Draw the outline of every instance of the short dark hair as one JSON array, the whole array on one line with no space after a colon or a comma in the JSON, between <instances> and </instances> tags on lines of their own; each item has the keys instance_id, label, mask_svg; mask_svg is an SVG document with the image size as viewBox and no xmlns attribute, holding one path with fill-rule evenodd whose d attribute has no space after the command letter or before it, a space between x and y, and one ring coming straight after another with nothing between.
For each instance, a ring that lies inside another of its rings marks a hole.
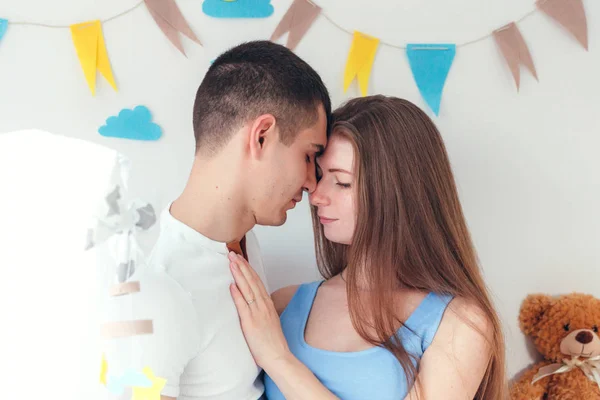
<instances>
[{"instance_id":1,"label":"short dark hair","mask_svg":"<svg viewBox=\"0 0 600 400\"><path fill-rule=\"evenodd\" d=\"M319 105L323 106L327 120L327 128L329 133L331 113L331 101L327 90L317 72L299 57L286 47L269 41L251 41L236 46L223 53L212 63L197 91L193 112L193 126L196 143L196 150L211 154L216 152L230 140L236 129L248 121L266 113L274 115L279 126L280 139L285 144L290 146L299 130L311 126L317 122Z\"/></svg>"}]
</instances>

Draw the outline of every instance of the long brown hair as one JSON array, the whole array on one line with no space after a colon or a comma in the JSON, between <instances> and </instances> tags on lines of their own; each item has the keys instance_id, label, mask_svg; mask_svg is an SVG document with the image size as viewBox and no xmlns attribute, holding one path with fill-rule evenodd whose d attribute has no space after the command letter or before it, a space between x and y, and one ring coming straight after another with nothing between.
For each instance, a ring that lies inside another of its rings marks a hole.
<instances>
[{"instance_id":1,"label":"long brown hair","mask_svg":"<svg viewBox=\"0 0 600 400\"><path fill-rule=\"evenodd\" d=\"M416 359L403 348L397 333L397 327L403 323L398 316L393 295L400 287L461 297L479 306L493 327L489 345L492 352L483 380L476 395L476 399L506 399L504 344L500 323L483 280L474 248L464 217L446 150L441 136L432 120L418 107L406 100L378 95L351 100L333 113L332 134L341 134L353 143L355 151L355 172L357 176L357 221L351 246L331 242L326 239L314 206L312 212L318 269L324 278L329 279L345 270L348 301L353 326L363 339L376 346L382 346L394 354L406 372L408 387L413 387L417 379ZM370 290L368 302L364 300L360 284L366 282Z\"/></svg>"}]
</instances>

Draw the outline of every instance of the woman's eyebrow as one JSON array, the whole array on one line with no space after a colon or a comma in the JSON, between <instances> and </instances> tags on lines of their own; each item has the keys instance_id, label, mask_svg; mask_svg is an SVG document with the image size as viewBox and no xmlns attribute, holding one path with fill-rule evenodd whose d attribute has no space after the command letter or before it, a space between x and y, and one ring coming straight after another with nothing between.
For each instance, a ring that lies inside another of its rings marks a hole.
<instances>
[{"instance_id":1,"label":"woman's eyebrow","mask_svg":"<svg viewBox=\"0 0 600 400\"><path fill-rule=\"evenodd\" d=\"M346 170L338 168L332 168L327 170L331 173L339 172L348 174L352 175L352 173Z\"/></svg>"}]
</instances>

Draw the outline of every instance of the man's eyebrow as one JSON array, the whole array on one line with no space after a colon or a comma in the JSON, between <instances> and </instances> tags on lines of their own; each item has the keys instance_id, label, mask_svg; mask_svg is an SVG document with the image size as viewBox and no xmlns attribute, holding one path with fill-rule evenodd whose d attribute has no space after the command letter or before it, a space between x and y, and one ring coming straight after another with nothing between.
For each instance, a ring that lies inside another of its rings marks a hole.
<instances>
[{"instance_id":1,"label":"man's eyebrow","mask_svg":"<svg viewBox=\"0 0 600 400\"><path fill-rule=\"evenodd\" d=\"M312 145L316 150L317 153L320 154L324 152L326 147L321 144L312 143Z\"/></svg>"}]
</instances>

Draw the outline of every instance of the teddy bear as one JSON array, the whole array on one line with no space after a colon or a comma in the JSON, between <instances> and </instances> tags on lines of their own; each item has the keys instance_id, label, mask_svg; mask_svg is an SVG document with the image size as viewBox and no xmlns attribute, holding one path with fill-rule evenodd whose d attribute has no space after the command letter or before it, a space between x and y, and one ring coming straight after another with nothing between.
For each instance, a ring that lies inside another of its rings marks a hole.
<instances>
[{"instance_id":1,"label":"teddy bear","mask_svg":"<svg viewBox=\"0 0 600 400\"><path fill-rule=\"evenodd\" d=\"M600 323L600 300L590 295L579 293L572 293L556 297L540 294L533 294L526 297L521 306L519 320L521 330L532 339L533 344L545 359L526 370L511 386L510 395L512 400L600 400L600 338L598 334Z\"/></svg>"}]
</instances>

